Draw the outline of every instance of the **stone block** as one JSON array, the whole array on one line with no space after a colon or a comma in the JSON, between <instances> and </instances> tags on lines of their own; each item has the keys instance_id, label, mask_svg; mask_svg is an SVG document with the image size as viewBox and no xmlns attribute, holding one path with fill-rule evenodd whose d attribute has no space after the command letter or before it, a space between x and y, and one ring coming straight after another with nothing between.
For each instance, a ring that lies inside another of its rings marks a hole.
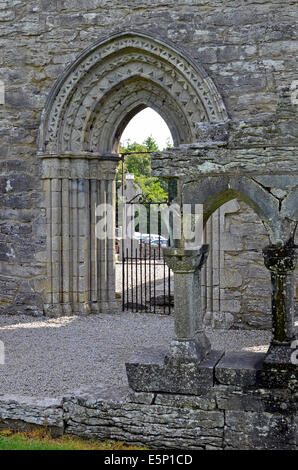
<instances>
[{"instance_id":1,"label":"stone block","mask_svg":"<svg viewBox=\"0 0 298 470\"><path fill-rule=\"evenodd\" d=\"M245 323L246 324L252 328L257 329L262 329L267 330L272 328L272 316L270 312L266 313L260 313L250 312L248 313L244 313L242 314L242 318Z\"/></svg>"},{"instance_id":2,"label":"stone block","mask_svg":"<svg viewBox=\"0 0 298 470\"><path fill-rule=\"evenodd\" d=\"M198 409L207 411L216 409L216 402L214 393L211 391L201 396L174 395L165 393L161 394L157 394L153 404L159 405L168 406L176 408Z\"/></svg>"},{"instance_id":3,"label":"stone block","mask_svg":"<svg viewBox=\"0 0 298 470\"><path fill-rule=\"evenodd\" d=\"M293 350L288 347L285 347L281 346L277 346L268 351L263 370L257 370L257 382L259 386L271 389L288 389L294 392L298 393L298 366L292 363L290 356Z\"/></svg>"},{"instance_id":4,"label":"stone block","mask_svg":"<svg viewBox=\"0 0 298 470\"><path fill-rule=\"evenodd\" d=\"M63 434L64 426L61 400L52 398L36 398L14 395L2 395L0 398L0 429L5 429L12 428L16 430L25 430L34 426L47 426L54 436L58 436Z\"/></svg>"},{"instance_id":5,"label":"stone block","mask_svg":"<svg viewBox=\"0 0 298 470\"><path fill-rule=\"evenodd\" d=\"M292 417L279 414L275 414L260 412L226 411L225 439L225 445L227 450L238 449L263 449L261 450L270 449L275 450L282 449L295 449L295 428Z\"/></svg>"},{"instance_id":6,"label":"stone block","mask_svg":"<svg viewBox=\"0 0 298 470\"><path fill-rule=\"evenodd\" d=\"M211 322L211 324L213 328L222 329L230 329L233 325L235 323L235 319L234 315L229 312L225 312L221 311L219 312L213 312Z\"/></svg>"},{"instance_id":7,"label":"stone block","mask_svg":"<svg viewBox=\"0 0 298 470\"><path fill-rule=\"evenodd\" d=\"M217 351L211 351L201 363L195 362L180 362L166 361L167 352L163 350L156 351L145 350L126 363L126 368L129 386L136 392L164 392L177 394L178 393L194 395L198 395L205 392L213 386L213 371L214 367L224 353Z\"/></svg>"},{"instance_id":8,"label":"stone block","mask_svg":"<svg viewBox=\"0 0 298 470\"><path fill-rule=\"evenodd\" d=\"M222 288L229 287L233 288L241 286L243 281L241 275L238 270L224 269L223 271L223 275L221 278L221 286Z\"/></svg>"},{"instance_id":9,"label":"stone block","mask_svg":"<svg viewBox=\"0 0 298 470\"><path fill-rule=\"evenodd\" d=\"M221 302L221 307L222 311L226 312L239 313L241 310L241 304L239 300L234 300L222 299Z\"/></svg>"},{"instance_id":10,"label":"stone block","mask_svg":"<svg viewBox=\"0 0 298 470\"><path fill-rule=\"evenodd\" d=\"M292 415L296 413L298 408L297 397L288 390L279 390L273 391L266 389L245 389L235 386L229 386L219 385L221 386L216 386L215 391L216 402L219 409L228 410L249 411L275 413L279 413L287 415Z\"/></svg>"},{"instance_id":11,"label":"stone block","mask_svg":"<svg viewBox=\"0 0 298 470\"><path fill-rule=\"evenodd\" d=\"M257 371L261 369L266 354L240 351L238 352L226 352L215 368L215 378L218 383L226 385L249 387L256 385L257 381Z\"/></svg>"}]
</instances>

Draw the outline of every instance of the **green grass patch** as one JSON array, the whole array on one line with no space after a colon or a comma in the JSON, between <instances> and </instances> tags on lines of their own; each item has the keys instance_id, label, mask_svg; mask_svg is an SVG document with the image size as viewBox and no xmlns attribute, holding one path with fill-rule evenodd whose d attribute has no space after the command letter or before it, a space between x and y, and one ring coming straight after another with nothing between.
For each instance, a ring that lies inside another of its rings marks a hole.
<instances>
[{"instance_id":1,"label":"green grass patch","mask_svg":"<svg viewBox=\"0 0 298 470\"><path fill-rule=\"evenodd\" d=\"M39 429L29 432L15 432L8 430L0 431L0 450L82 450L148 450L144 447L130 446L122 442L108 441L101 442L94 439L83 439L72 436L65 436L57 438L53 438L48 431Z\"/></svg>"}]
</instances>

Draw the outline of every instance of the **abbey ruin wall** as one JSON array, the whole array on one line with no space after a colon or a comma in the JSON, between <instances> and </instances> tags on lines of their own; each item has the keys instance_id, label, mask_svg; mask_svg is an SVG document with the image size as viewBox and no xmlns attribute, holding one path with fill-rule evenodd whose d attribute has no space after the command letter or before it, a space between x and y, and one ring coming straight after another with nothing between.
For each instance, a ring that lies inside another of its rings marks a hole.
<instances>
[{"instance_id":1,"label":"abbey ruin wall","mask_svg":"<svg viewBox=\"0 0 298 470\"><path fill-rule=\"evenodd\" d=\"M298 35L297 4L291 1L209 1L205 0L169 1L160 0L140 1L75 0L31 1L12 0L0 2L0 79L5 85L5 103L0 106L0 314L20 314L43 315L47 280L46 217L41 178L41 160L37 157L39 128L47 97L61 73L90 45L120 31L139 31L170 43L192 58L193 62L201 66L213 81L224 102L230 119L239 120L275 112L280 91L297 80ZM262 327L270 326L269 274L264 266L260 249L267 244L265 229L253 211L242 202L236 201L230 212L221 212L226 243L223 255L221 285L213 278L212 289L206 278L205 289L205 311L212 311L207 319L212 326Z\"/></svg>"}]
</instances>

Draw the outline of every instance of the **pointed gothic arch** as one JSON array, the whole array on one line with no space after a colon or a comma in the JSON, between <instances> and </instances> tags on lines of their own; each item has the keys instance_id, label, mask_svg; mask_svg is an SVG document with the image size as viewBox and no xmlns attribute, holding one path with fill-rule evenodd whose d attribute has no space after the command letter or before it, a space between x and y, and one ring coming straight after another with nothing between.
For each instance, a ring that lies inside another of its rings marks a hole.
<instances>
[{"instance_id":1,"label":"pointed gothic arch","mask_svg":"<svg viewBox=\"0 0 298 470\"><path fill-rule=\"evenodd\" d=\"M42 164L42 173L48 222L48 273L46 310L55 315L60 314L111 311L115 310L114 241L107 237L97 239L95 235L96 218L95 209L99 204L114 206L116 169L118 162L117 150L120 137L129 120L143 108L151 107L161 115L171 131L175 145L197 141L197 122L225 120L227 115L224 103L213 82L203 69L182 51L167 42L139 32L130 31L117 33L89 47L70 65L58 79L50 93L41 117L38 146Z\"/></svg>"},{"instance_id":2,"label":"pointed gothic arch","mask_svg":"<svg viewBox=\"0 0 298 470\"><path fill-rule=\"evenodd\" d=\"M213 82L203 69L182 51L167 42L139 32L121 32L96 43L87 49L68 67L57 81L48 98L42 117L39 136L39 152L44 153L111 151L113 146L113 134L118 134L111 124L125 119L129 107L129 113L141 106L150 106L162 115L173 132L175 144L190 143L196 140L196 122L222 120L227 119L227 112L224 103Z\"/></svg>"}]
</instances>

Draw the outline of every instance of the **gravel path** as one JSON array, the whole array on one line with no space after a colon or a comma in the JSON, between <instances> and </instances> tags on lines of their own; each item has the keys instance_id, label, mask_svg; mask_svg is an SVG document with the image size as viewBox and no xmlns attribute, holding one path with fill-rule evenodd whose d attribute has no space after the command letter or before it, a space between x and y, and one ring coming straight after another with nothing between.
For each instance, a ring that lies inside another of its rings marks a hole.
<instances>
[{"instance_id":1,"label":"gravel path","mask_svg":"<svg viewBox=\"0 0 298 470\"><path fill-rule=\"evenodd\" d=\"M143 283L144 285L145 279L145 272L144 265L142 265L142 277L140 271L141 267L138 264L138 282L136 283L136 268L134 265L133 273L133 284L132 282L131 270L129 265L128 275L128 279L125 279L125 287L128 283L129 288L133 285L135 289L136 284L139 286ZM157 289L159 284L163 283L164 277L166 278L166 286L168 281L168 270L166 267L166 275L164 276L164 268L163 264L156 262L155 271L155 278L157 282ZM122 293L122 263L116 263L115 268L115 291L118 293ZM153 260L151 263L151 278L152 284L154 277L153 264ZM146 282L149 283L149 264L148 261L146 267L147 271L147 275ZM173 291L173 272L171 275L171 291ZM153 284L152 288L153 290Z\"/></svg>"},{"instance_id":2,"label":"gravel path","mask_svg":"<svg viewBox=\"0 0 298 470\"><path fill-rule=\"evenodd\" d=\"M145 347L163 346L167 347L173 335L173 318L160 315L131 313L127 312L110 315L101 314L84 317L75 316L53 319L5 316L0 316L0 339L5 344L5 364L0 366L0 394L11 394L56 397L80 389L86 389L96 385L122 387L127 385L125 369L124 365L131 355ZM272 334L262 331L212 331L208 329L207 333L214 349L266 351Z\"/></svg>"}]
</instances>

